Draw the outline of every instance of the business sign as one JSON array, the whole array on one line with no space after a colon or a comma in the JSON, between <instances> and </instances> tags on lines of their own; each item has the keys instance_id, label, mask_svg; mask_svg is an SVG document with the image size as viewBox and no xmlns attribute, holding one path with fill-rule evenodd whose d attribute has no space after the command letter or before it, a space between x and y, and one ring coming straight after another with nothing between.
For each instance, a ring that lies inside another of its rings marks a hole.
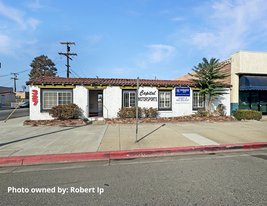
<instances>
[{"instance_id":1,"label":"business sign","mask_svg":"<svg viewBox=\"0 0 267 206\"><path fill-rule=\"evenodd\" d=\"M190 104L190 98L188 97L176 97L175 100L175 104Z\"/></svg>"},{"instance_id":2,"label":"business sign","mask_svg":"<svg viewBox=\"0 0 267 206\"><path fill-rule=\"evenodd\" d=\"M190 88L184 87L185 88L181 87L177 87L179 88L175 88L175 96L188 96L189 98L190 94Z\"/></svg>"},{"instance_id":3,"label":"business sign","mask_svg":"<svg viewBox=\"0 0 267 206\"><path fill-rule=\"evenodd\" d=\"M149 91L141 90L139 94L138 101L157 101L156 91Z\"/></svg>"},{"instance_id":4,"label":"business sign","mask_svg":"<svg viewBox=\"0 0 267 206\"><path fill-rule=\"evenodd\" d=\"M36 105L37 103L37 90L32 90L32 100L34 104L32 105Z\"/></svg>"}]
</instances>

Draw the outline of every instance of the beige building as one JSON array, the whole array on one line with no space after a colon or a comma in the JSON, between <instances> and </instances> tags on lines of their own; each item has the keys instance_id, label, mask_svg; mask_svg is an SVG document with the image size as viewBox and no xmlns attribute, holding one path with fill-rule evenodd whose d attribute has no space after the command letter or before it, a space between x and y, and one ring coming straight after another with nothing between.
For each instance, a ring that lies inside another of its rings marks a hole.
<instances>
[{"instance_id":1,"label":"beige building","mask_svg":"<svg viewBox=\"0 0 267 206\"><path fill-rule=\"evenodd\" d=\"M238 109L247 110L251 110L262 111L263 114L267 114L267 52L238 51L238 52L232 54L230 59L228 59L222 62L226 66L221 70L231 76L225 79L225 83L231 84L231 112ZM177 80L187 80L193 78L188 74L181 77L174 79Z\"/></svg>"},{"instance_id":2,"label":"beige building","mask_svg":"<svg viewBox=\"0 0 267 206\"><path fill-rule=\"evenodd\" d=\"M20 91L22 92L15 92L17 100L18 99L29 99L29 92L24 92Z\"/></svg>"}]
</instances>

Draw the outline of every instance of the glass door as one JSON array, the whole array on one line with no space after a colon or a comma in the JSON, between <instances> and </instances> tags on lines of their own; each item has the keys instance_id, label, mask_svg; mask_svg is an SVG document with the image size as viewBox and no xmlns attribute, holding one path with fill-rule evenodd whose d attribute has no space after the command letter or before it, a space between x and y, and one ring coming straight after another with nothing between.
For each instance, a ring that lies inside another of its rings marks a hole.
<instances>
[{"instance_id":1,"label":"glass door","mask_svg":"<svg viewBox=\"0 0 267 206\"><path fill-rule=\"evenodd\" d=\"M262 111L262 113L266 114L267 112L267 91L262 91L260 95L260 111Z\"/></svg>"},{"instance_id":2,"label":"glass door","mask_svg":"<svg viewBox=\"0 0 267 206\"><path fill-rule=\"evenodd\" d=\"M259 105L260 107L259 100L259 92L257 91L252 91L251 94L251 110L259 111Z\"/></svg>"},{"instance_id":3,"label":"glass door","mask_svg":"<svg viewBox=\"0 0 267 206\"><path fill-rule=\"evenodd\" d=\"M100 93L98 95L98 116L102 116L103 114L103 95L104 94Z\"/></svg>"}]
</instances>

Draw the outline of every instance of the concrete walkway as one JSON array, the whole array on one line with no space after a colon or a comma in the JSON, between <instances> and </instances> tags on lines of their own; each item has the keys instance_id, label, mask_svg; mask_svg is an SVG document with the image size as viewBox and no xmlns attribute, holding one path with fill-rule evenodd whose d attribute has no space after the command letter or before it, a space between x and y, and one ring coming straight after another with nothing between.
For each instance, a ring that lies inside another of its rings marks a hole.
<instances>
[{"instance_id":1,"label":"concrete walkway","mask_svg":"<svg viewBox=\"0 0 267 206\"><path fill-rule=\"evenodd\" d=\"M109 125L105 135L101 143L98 151L111 151L118 150L141 149L157 148L180 147L207 145L233 144L242 143L263 142L267 142L267 120L264 120L258 121L249 121L227 122L217 122L212 123L208 122L188 122L172 123L160 124L146 123L148 124L139 124L138 129L139 130L138 139L142 139L137 143L135 143L136 138L135 131L136 126L131 124Z\"/></svg>"},{"instance_id":2,"label":"concrete walkway","mask_svg":"<svg viewBox=\"0 0 267 206\"><path fill-rule=\"evenodd\" d=\"M116 151L125 150L158 148L181 147L208 145L215 145L260 142L267 142L267 119L259 121L223 122L214 123L206 122L185 122L175 123L157 124L150 123L144 124L139 124L139 130L138 139L142 139L137 143L135 143L135 124L107 125L96 125L74 126L61 127L57 126L40 126L36 127L26 126L22 126L24 120L29 119L28 117L11 119L6 122L0 120L0 157L36 155L76 153L87 152Z\"/></svg>"},{"instance_id":3,"label":"concrete walkway","mask_svg":"<svg viewBox=\"0 0 267 206\"><path fill-rule=\"evenodd\" d=\"M74 126L58 127L60 126L37 126L39 127L24 126L22 125L25 120L29 119L29 117L25 117L21 118L10 119L5 124L4 121L0 121L0 132L1 130L0 139L0 157L15 156L33 155L52 154L69 153L92 152L96 152L101 142L105 132L108 125L96 125Z\"/></svg>"}]
</instances>

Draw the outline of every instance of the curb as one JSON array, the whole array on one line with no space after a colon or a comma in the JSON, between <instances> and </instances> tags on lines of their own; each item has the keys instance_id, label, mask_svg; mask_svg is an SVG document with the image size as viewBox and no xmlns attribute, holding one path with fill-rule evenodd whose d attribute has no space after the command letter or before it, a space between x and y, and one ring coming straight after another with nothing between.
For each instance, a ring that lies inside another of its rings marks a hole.
<instances>
[{"instance_id":1,"label":"curb","mask_svg":"<svg viewBox=\"0 0 267 206\"><path fill-rule=\"evenodd\" d=\"M235 151L256 149L260 149L267 148L267 142L262 142L258 143L254 143L232 144L212 145L204 146L196 146L182 147L170 148L148 149L127 150L119 151L95 152L76 153L58 154L39 155L27 156L1 157L0 158L0 166L15 166L28 165L39 164L71 162L87 161L100 160L125 159L143 157L159 156L168 155L188 154L205 153L215 152L230 151Z\"/></svg>"}]
</instances>

